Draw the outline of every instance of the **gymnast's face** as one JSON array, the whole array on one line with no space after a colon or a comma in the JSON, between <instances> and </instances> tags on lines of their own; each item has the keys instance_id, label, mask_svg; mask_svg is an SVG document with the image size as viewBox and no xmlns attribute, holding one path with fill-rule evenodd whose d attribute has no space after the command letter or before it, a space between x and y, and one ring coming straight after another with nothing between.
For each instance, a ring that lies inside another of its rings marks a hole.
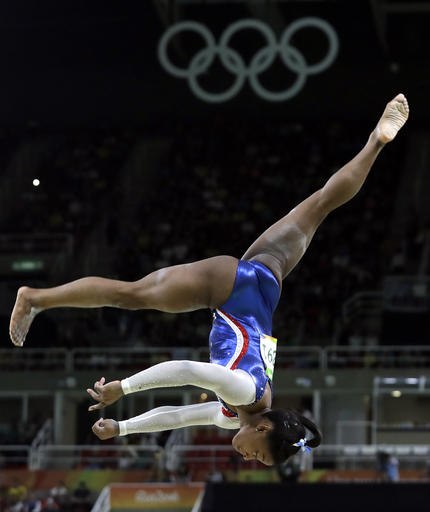
<instances>
[{"instance_id":1,"label":"gymnast's face","mask_svg":"<svg viewBox=\"0 0 430 512\"><path fill-rule=\"evenodd\" d=\"M271 422L266 421L256 426L251 426L249 425L242 427L232 440L232 444L235 450L243 456L244 460L257 460L266 465L270 466L274 464L273 458L270 452L267 437L268 432L272 429Z\"/></svg>"}]
</instances>

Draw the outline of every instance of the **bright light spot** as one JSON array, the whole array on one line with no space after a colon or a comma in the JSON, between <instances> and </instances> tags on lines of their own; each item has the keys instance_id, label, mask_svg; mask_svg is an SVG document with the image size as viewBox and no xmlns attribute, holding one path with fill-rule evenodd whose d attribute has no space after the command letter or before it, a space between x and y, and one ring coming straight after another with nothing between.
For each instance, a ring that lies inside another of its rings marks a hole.
<instances>
[{"instance_id":1,"label":"bright light spot","mask_svg":"<svg viewBox=\"0 0 430 512\"><path fill-rule=\"evenodd\" d=\"M208 397L209 396L205 393L202 393L200 396L201 400L205 401Z\"/></svg>"},{"instance_id":2,"label":"bright light spot","mask_svg":"<svg viewBox=\"0 0 430 512\"><path fill-rule=\"evenodd\" d=\"M391 392L391 396L395 397L397 398L402 396L402 392L399 390L394 390Z\"/></svg>"},{"instance_id":3,"label":"bright light spot","mask_svg":"<svg viewBox=\"0 0 430 512\"><path fill-rule=\"evenodd\" d=\"M412 384L417 384L418 382L418 378L406 378L406 383L409 384L414 385Z\"/></svg>"},{"instance_id":4,"label":"bright light spot","mask_svg":"<svg viewBox=\"0 0 430 512\"><path fill-rule=\"evenodd\" d=\"M39 179L35 178L34 180L33 178L33 186L37 187L38 185L39 187L40 183Z\"/></svg>"}]
</instances>

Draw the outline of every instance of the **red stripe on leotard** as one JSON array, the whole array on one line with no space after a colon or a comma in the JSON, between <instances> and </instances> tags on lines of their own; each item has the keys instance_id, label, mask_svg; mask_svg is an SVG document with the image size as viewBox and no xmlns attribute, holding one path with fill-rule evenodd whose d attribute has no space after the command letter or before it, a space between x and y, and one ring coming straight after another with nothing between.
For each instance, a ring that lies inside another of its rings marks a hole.
<instances>
[{"instance_id":1,"label":"red stripe on leotard","mask_svg":"<svg viewBox=\"0 0 430 512\"><path fill-rule=\"evenodd\" d=\"M237 414L233 413L234 412L229 411L223 407L221 408L223 409L221 409L224 416L232 418L230 417L237 417Z\"/></svg>"},{"instance_id":2,"label":"red stripe on leotard","mask_svg":"<svg viewBox=\"0 0 430 512\"><path fill-rule=\"evenodd\" d=\"M232 316L221 310L220 311L239 329L243 337L243 345L241 351L233 363L230 368L232 370L236 369L237 366L246 353L248 349L249 343L249 336L245 328L235 319Z\"/></svg>"}]
</instances>

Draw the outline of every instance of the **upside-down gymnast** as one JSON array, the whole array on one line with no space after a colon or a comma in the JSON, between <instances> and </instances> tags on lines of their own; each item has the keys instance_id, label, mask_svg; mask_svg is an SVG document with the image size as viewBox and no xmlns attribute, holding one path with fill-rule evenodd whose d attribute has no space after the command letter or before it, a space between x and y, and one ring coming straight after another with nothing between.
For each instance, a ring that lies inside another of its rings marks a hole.
<instances>
[{"instance_id":1,"label":"upside-down gymnast","mask_svg":"<svg viewBox=\"0 0 430 512\"><path fill-rule=\"evenodd\" d=\"M314 423L292 410L272 410L272 382L276 341L271 335L272 317L280 296L282 282L302 258L317 228L329 213L351 199L361 188L377 156L386 143L392 141L408 118L409 108L405 96L399 93L387 106L364 147L352 160L330 177L324 186L315 192L269 228L254 242L240 259L225 255L158 270L135 282L126 282L96 277L86 277L54 288L40 289L20 287L10 321L10 337L15 345L22 346L34 317L43 310L58 307L75 307L90 308L108 306L133 310L150 309L173 313L186 312L209 307L213 312L213 324L210 336L210 363L190 361L169 361L158 364L127 378L106 383L103 377L88 392L97 403L90 406L88 410L98 410L117 401L122 395L155 388L192 385L214 391L219 401L176 407L160 407L133 418L122 421L100 418L91 429L102 440L121 435L165 430L195 425L216 425L221 428L240 429L232 441L233 447L247 460L256 459L267 465L280 463L300 450L308 450L321 444L321 434ZM312 433L311 439L305 438L305 427Z\"/></svg>"}]
</instances>

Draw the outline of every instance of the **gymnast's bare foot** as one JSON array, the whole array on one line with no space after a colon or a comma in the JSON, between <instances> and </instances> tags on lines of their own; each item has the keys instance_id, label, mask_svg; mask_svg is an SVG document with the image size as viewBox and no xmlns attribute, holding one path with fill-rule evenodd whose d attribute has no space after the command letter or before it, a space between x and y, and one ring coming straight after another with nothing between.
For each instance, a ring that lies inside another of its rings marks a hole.
<instances>
[{"instance_id":1,"label":"gymnast's bare foot","mask_svg":"<svg viewBox=\"0 0 430 512\"><path fill-rule=\"evenodd\" d=\"M376 128L376 133L379 141L384 144L393 140L408 118L409 112L409 106L406 97L400 93L391 101L387 105L382 116L379 121Z\"/></svg>"},{"instance_id":2,"label":"gymnast's bare foot","mask_svg":"<svg viewBox=\"0 0 430 512\"><path fill-rule=\"evenodd\" d=\"M22 347L27 334L32 322L35 317L42 309L34 307L31 300L31 289L27 287L21 287L18 291L16 301L11 317L9 331L10 337L14 345Z\"/></svg>"}]
</instances>

